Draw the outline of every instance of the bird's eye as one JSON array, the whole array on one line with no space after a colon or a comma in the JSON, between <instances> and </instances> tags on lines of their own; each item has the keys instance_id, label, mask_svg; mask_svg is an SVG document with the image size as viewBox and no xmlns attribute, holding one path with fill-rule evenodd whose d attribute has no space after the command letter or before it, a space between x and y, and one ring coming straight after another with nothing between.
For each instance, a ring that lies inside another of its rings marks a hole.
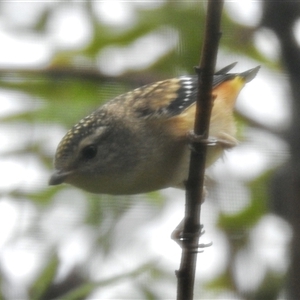
<instances>
[{"instance_id":1,"label":"bird's eye","mask_svg":"<svg viewBox=\"0 0 300 300\"><path fill-rule=\"evenodd\" d=\"M89 145L85 147L84 147L81 152L82 156L85 160L89 160L94 158L96 156L97 152L97 147L94 145Z\"/></svg>"}]
</instances>

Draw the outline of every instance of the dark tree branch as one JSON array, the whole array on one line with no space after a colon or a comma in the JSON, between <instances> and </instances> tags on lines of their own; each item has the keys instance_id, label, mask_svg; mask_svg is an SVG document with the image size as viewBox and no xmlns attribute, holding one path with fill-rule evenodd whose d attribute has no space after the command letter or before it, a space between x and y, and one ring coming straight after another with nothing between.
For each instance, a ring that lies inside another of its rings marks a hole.
<instances>
[{"instance_id":1,"label":"dark tree branch","mask_svg":"<svg viewBox=\"0 0 300 300\"><path fill-rule=\"evenodd\" d=\"M285 0L271 1L264 0L263 15L261 25L268 27L275 32L280 42L282 59L285 69L289 76L289 80L292 93L292 97L293 105L291 126L287 135L287 139L290 145L291 159L284 168L279 171L273 184L273 205L277 206L291 224L293 231L293 237L290 254L290 265L289 274L287 282L287 298L292 300L295 299L300 299L300 207L300 142L299 134L300 130L300 87L299 83L300 77L300 48L295 38L294 27L300 16L300 5L299 1L287 1Z\"/></svg>"},{"instance_id":2,"label":"dark tree branch","mask_svg":"<svg viewBox=\"0 0 300 300\"><path fill-rule=\"evenodd\" d=\"M164 79L159 74L151 73L144 74L136 73L127 73L122 75L116 76L110 76L103 74L98 70L94 68L81 67L55 66L50 67L35 69L18 69L0 68L0 78L3 78L4 81L9 79L15 80L19 77L34 78L44 76L53 80L77 80L93 82L123 83L128 84L134 87L139 87L142 85Z\"/></svg>"},{"instance_id":3,"label":"dark tree branch","mask_svg":"<svg viewBox=\"0 0 300 300\"><path fill-rule=\"evenodd\" d=\"M191 152L190 166L188 179L186 185L186 206L185 211L184 226L182 234L183 239L180 269L176 272L178 281L177 300L189 300L193 299L193 295L197 254L199 240L200 224L200 215L203 192L204 176L205 171L206 151L207 147L205 143L193 143L193 147L194 151ZM223 0L210 0L208 3L207 16L205 28L205 34L200 64L196 69L198 76L198 90L194 133L198 136L202 137L204 142L208 137L210 119L212 107L212 86L220 35L221 37L220 29L221 17L223 6Z\"/></svg>"}]
</instances>

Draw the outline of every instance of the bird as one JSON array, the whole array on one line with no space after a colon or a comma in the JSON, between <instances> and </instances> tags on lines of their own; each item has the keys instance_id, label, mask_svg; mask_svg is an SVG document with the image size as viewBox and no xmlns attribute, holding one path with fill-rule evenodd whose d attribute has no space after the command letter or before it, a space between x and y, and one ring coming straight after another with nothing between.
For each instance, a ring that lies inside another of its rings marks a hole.
<instances>
[{"instance_id":1,"label":"bird","mask_svg":"<svg viewBox=\"0 0 300 300\"><path fill-rule=\"evenodd\" d=\"M54 171L49 180L49 185L55 185L66 183L92 193L118 195L131 195L145 193L170 187L183 188L187 179L191 152L189 133L193 130L195 117L196 103L198 88L198 75L185 75L148 84L116 97L98 108L90 114L82 119L69 130L59 143L54 158ZM241 73L230 73L236 62L214 73L212 94L213 102L209 131L209 140L216 141L207 149L206 168L212 164L228 149L237 145L236 132L236 126L234 118L234 108L238 95L244 86L254 78L259 70L259 66Z\"/></svg>"}]
</instances>

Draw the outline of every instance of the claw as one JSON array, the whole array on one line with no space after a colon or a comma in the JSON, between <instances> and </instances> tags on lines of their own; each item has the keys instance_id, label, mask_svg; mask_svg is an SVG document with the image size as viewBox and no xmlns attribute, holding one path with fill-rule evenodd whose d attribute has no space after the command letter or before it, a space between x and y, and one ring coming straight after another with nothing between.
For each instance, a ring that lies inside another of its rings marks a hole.
<instances>
[{"instance_id":1,"label":"claw","mask_svg":"<svg viewBox=\"0 0 300 300\"><path fill-rule=\"evenodd\" d=\"M188 245L189 245L188 241L192 240L195 236L200 237L205 233L204 226L201 224L198 231L191 233L183 235L183 224L184 220L182 220L172 233L171 238L182 248L184 243ZM204 250L199 250L199 248L203 249L204 248L210 247L212 244L212 242L206 244L202 243L197 245L196 249L192 249L195 247L191 247L192 254L193 253L202 253L203 251Z\"/></svg>"},{"instance_id":2,"label":"claw","mask_svg":"<svg viewBox=\"0 0 300 300\"><path fill-rule=\"evenodd\" d=\"M188 134L188 138L191 143L197 143L204 144L209 147L220 146L225 149L231 148L235 146L236 146L237 143L235 139L231 137L227 139L218 138L210 137L207 139L202 135L198 135L193 132L195 131L189 131ZM194 147L191 145L190 144L191 149L195 151L195 147Z\"/></svg>"},{"instance_id":3,"label":"claw","mask_svg":"<svg viewBox=\"0 0 300 300\"><path fill-rule=\"evenodd\" d=\"M198 248L201 249L207 248L213 245L213 242L209 242L211 243L204 243L198 244ZM202 253L205 251L203 250L197 250L199 251L195 251L195 253Z\"/></svg>"}]
</instances>

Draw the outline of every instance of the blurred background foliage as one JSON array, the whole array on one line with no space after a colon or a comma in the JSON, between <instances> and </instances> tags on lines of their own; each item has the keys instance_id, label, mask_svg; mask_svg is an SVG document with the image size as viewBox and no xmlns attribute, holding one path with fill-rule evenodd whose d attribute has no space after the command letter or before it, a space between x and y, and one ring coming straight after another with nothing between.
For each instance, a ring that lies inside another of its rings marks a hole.
<instances>
[{"instance_id":1,"label":"blurred background foliage","mask_svg":"<svg viewBox=\"0 0 300 300\"><path fill-rule=\"evenodd\" d=\"M1 177L0 190L0 299L174 299L176 294L176 279L173 271L179 267L180 249L170 238L171 233L183 216L184 193L173 189L129 197L118 197L89 194L69 186L47 187L56 146L68 128L107 100L140 85L161 79L193 73L193 68L199 61L205 14L205 1L106 1L0 2L0 43L0 98L3 108L0 114L0 135L1 139L0 160ZM263 66L257 78L247 86L240 97L237 116L241 145L230 153L208 172L207 187L209 194L203 206L202 219L207 232L203 238L214 243L199 256L195 299L283 299L285 294L284 283L289 262L288 252L291 230L287 223L269 210L269 183L274 173L288 158L287 145L279 134L287 127L290 116L286 75L281 74L279 45L273 32L261 26L262 2L240 1L226 3L223 17L218 69L238 60L236 70L243 71L259 64ZM286 95L282 105L280 95Z\"/></svg>"}]
</instances>

